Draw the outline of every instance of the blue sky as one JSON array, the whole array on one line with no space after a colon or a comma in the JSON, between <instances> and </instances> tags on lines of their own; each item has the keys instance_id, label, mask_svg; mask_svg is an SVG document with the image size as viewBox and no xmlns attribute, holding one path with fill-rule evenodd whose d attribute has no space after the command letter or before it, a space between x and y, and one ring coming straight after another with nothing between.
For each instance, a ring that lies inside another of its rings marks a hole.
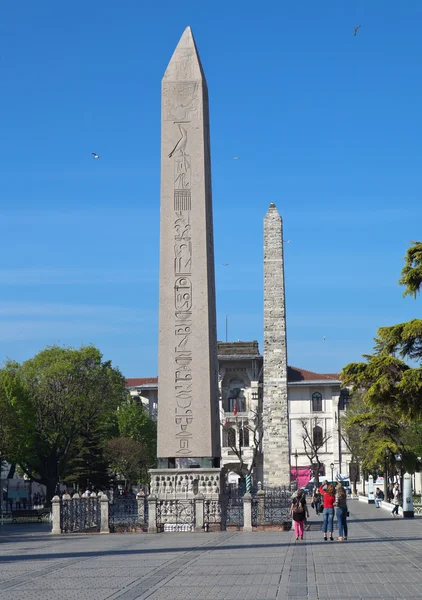
<instances>
[{"instance_id":1,"label":"blue sky","mask_svg":"<svg viewBox=\"0 0 422 600\"><path fill-rule=\"evenodd\" d=\"M129 378L157 375L160 123L160 80L185 26L192 26L210 90L218 329L219 339L225 338L225 316L229 315L229 340L259 339L262 348L262 221L270 202L275 202L284 220L287 301L289 364L312 370L331 373L370 350L377 327L407 320L420 314L420 300L403 299L397 282L409 242L421 238L421 48L422 4L416 0L398 3L388 0L279 2L223 1L150 2L104 0L95 3L22 0L3 4L0 13L0 359L25 360L48 344L96 344ZM100 160L91 159L93 150L102 156ZM362 25L355 38L352 28Z\"/></svg>"}]
</instances>

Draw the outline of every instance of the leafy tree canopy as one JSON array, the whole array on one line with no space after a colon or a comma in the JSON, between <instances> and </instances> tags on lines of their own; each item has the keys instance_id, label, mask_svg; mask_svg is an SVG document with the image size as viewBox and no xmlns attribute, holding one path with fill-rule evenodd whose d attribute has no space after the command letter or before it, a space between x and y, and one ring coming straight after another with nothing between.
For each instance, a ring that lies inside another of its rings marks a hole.
<instances>
[{"instance_id":1,"label":"leafy tree canopy","mask_svg":"<svg viewBox=\"0 0 422 600\"><path fill-rule=\"evenodd\" d=\"M101 353L93 346L84 346L79 349L68 347L50 346L38 353L35 357L21 364L8 360L0 371L0 412L2 416L0 423L0 452L9 462L18 463L25 473L39 483L46 485L48 499L54 492L59 478L65 477L68 472L70 459L78 453L78 447L87 430L98 431L106 428L111 415L126 396L125 381L120 371L112 366L110 361L103 361Z\"/></svg>"},{"instance_id":2,"label":"leafy tree canopy","mask_svg":"<svg viewBox=\"0 0 422 600\"><path fill-rule=\"evenodd\" d=\"M128 487L133 483L139 480L140 467L141 463L145 458L145 453L144 446L140 443L132 439L124 437L120 437L107 441L105 449L105 455L109 462L111 467L114 470L116 479L122 478L125 482L125 486Z\"/></svg>"},{"instance_id":3,"label":"leafy tree canopy","mask_svg":"<svg viewBox=\"0 0 422 600\"><path fill-rule=\"evenodd\" d=\"M116 416L118 432L118 436L131 439L139 443L143 446L143 460L145 468L151 468L155 466L156 460L157 432L157 424L151 417L148 411L139 403L129 395L127 398L117 409Z\"/></svg>"},{"instance_id":4,"label":"leafy tree canopy","mask_svg":"<svg viewBox=\"0 0 422 600\"><path fill-rule=\"evenodd\" d=\"M415 298L420 291L422 286L422 242L414 241L411 246L407 251L405 259L405 265L402 270L401 277L398 284L405 286L405 291L403 292L403 296L411 295Z\"/></svg>"}]
</instances>

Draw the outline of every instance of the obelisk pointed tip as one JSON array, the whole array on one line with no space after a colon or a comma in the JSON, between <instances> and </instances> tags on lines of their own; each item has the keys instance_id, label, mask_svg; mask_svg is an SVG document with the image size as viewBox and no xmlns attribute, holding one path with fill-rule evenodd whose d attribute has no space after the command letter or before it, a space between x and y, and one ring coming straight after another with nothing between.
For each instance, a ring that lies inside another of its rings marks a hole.
<instances>
[{"instance_id":1,"label":"obelisk pointed tip","mask_svg":"<svg viewBox=\"0 0 422 600\"><path fill-rule=\"evenodd\" d=\"M199 57L192 31L190 26L187 26L184 31L178 43L164 75L164 79L170 81L199 81L205 79Z\"/></svg>"},{"instance_id":2,"label":"obelisk pointed tip","mask_svg":"<svg viewBox=\"0 0 422 600\"><path fill-rule=\"evenodd\" d=\"M275 204L276 203L271 202L269 206L269 208L267 214L270 215L279 215L278 209L277 208Z\"/></svg>"}]
</instances>

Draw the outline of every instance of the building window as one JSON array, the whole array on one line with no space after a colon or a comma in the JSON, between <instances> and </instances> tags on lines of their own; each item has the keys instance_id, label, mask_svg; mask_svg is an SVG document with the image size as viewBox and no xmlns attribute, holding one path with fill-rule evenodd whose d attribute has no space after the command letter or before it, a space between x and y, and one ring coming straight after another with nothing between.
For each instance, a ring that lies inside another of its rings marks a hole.
<instances>
[{"instance_id":1,"label":"building window","mask_svg":"<svg viewBox=\"0 0 422 600\"><path fill-rule=\"evenodd\" d=\"M319 392L315 392L312 396L312 411L315 412L320 412L323 410L322 405L322 396Z\"/></svg>"},{"instance_id":2,"label":"building window","mask_svg":"<svg viewBox=\"0 0 422 600\"><path fill-rule=\"evenodd\" d=\"M239 442L241 447L249 447L249 431L246 427L242 427L239 431L239 438L240 442Z\"/></svg>"},{"instance_id":3,"label":"building window","mask_svg":"<svg viewBox=\"0 0 422 600\"><path fill-rule=\"evenodd\" d=\"M229 382L228 401L228 408L229 412L234 412L235 405L237 412L246 412L246 400L244 392L245 386L244 381L239 379L233 379Z\"/></svg>"},{"instance_id":4,"label":"building window","mask_svg":"<svg viewBox=\"0 0 422 600\"><path fill-rule=\"evenodd\" d=\"M323 444L323 431L321 427L316 425L313 429L313 443L314 447L321 447Z\"/></svg>"},{"instance_id":5,"label":"building window","mask_svg":"<svg viewBox=\"0 0 422 600\"><path fill-rule=\"evenodd\" d=\"M340 391L339 403L338 408L339 406L339 410L344 410L346 409L350 399L350 395L349 390L346 388Z\"/></svg>"},{"instance_id":6,"label":"building window","mask_svg":"<svg viewBox=\"0 0 422 600\"><path fill-rule=\"evenodd\" d=\"M223 441L224 447L236 447L236 434L234 428L230 428L226 430L224 430L224 434Z\"/></svg>"}]
</instances>

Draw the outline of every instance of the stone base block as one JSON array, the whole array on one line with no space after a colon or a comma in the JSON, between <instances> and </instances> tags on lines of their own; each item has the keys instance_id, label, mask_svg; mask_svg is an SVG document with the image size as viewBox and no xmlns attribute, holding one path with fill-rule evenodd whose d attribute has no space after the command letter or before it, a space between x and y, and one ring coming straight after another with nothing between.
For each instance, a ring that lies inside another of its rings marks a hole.
<instances>
[{"instance_id":1,"label":"stone base block","mask_svg":"<svg viewBox=\"0 0 422 600\"><path fill-rule=\"evenodd\" d=\"M200 468L188 469L150 469L151 488L150 493L158 499L162 500L171 499L180 499L200 497L214 499L220 497L224 483L224 479L220 468Z\"/></svg>"}]
</instances>

